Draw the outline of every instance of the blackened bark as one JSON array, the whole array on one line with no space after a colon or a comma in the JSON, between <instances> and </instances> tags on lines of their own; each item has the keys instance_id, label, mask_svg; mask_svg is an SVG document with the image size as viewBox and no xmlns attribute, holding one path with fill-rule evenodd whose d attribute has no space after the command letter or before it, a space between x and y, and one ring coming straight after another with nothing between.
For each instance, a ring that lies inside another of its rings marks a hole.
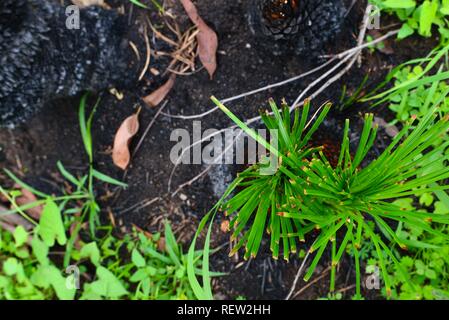
<instances>
[{"instance_id":1,"label":"blackened bark","mask_svg":"<svg viewBox=\"0 0 449 320\"><path fill-rule=\"evenodd\" d=\"M0 0L0 126L11 126L24 121L34 114L50 100L61 97L73 96L84 91L97 91L111 87L125 88L137 83L137 67L132 64L133 57L128 45L125 19L112 10L104 10L95 6L80 10L80 29L70 29L66 27L66 9L55 2L44 0Z\"/></svg>"},{"instance_id":2,"label":"blackened bark","mask_svg":"<svg viewBox=\"0 0 449 320\"><path fill-rule=\"evenodd\" d=\"M249 21L252 32L263 41L257 42L264 45L267 50L271 50L276 56L284 53L290 49L299 55L305 55L312 56L318 53L319 55L319 50L339 32L346 12L346 8L341 0L250 0L249 15Z\"/></svg>"}]
</instances>

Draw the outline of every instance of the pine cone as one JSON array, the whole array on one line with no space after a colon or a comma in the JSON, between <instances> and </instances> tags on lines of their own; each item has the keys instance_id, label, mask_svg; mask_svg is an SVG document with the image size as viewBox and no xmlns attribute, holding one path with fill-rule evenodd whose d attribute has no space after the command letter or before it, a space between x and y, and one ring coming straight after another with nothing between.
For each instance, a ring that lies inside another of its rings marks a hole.
<instances>
[{"instance_id":1,"label":"pine cone","mask_svg":"<svg viewBox=\"0 0 449 320\"><path fill-rule=\"evenodd\" d=\"M252 32L258 37L265 39L264 43L266 47L270 47L275 55L281 54L287 49L293 49L297 54L302 55L306 53L309 55L314 51L319 50L340 31L346 10L341 0L251 0L249 11L249 21Z\"/></svg>"},{"instance_id":2,"label":"pine cone","mask_svg":"<svg viewBox=\"0 0 449 320\"><path fill-rule=\"evenodd\" d=\"M98 91L111 87L126 87L137 82L137 67L131 67L133 57L126 38L125 19L112 10L104 10L95 6L80 10L80 29L67 29L66 24L67 18L64 7L53 1L31 0L0 0L0 126L11 126L24 121L44 106L47 101L62 97L73 96L83 91Z\"/></svg>"}]
</instances>

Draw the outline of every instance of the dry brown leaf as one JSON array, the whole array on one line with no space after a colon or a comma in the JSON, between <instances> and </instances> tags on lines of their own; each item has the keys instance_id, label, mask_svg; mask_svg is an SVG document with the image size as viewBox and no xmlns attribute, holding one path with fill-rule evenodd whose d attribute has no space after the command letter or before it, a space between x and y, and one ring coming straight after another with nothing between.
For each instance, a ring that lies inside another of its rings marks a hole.
<instances>
[{"instance_id":1,"label":"dry brown leaf","mask_svg":"<svg viewBox=\"0 0 449 320\"><path fill-rule=\"evenodd\" d=\"M151 107L155 107L161 103L170 91L174 85L176 76L172 74L165 84L164 84L156 90L149 95L143 98L143 100L147 105Z\"/></svg>"},{"instance_id":2,"label":"dry brown leaf","mask_svg":"<svg viewBox=\"0 0 449 320\"><path fill-rule=\"evenodd\" d=\"M157 247L160 252L165 252L166 250L166 242L164 237L160 237L157 242Z\"/></svg>"},{"instance_id":3,"label":"dry brown leaf","mask_svg":"<svg viewBox=\"0 0 449 320\"><path fill-rule=\"evenodd\" d=\"M228 220L223 220L220 226L221 231L225 233L229 232L230 230L230 221Z\"/></svg>"},{"instance_id":4,"label":"dry brown leaf","mask_svg":"<svg viewBox=\"0 0 449 320\"><path fill-rule=\"evenodd\" d=\"M31 192L29 190L22 188L21 190L19 185L15 183L14 188L16 189L20 189L22 195L21 196L16 198L16 203L20 206L22 206L38 201L37 197ZM40 218L43 210L43 206L41 205L40 205L27 210L26 211L32 218L38 221L39 221Z\"/></svg>"},{"instance_id":5,"label":"dry brown leaf","mask_svg":"<svg viewBox=\"0 0 449 320\"><path fill-rule=\"evenodd\" d=\"M209 73L211 80L217 68L217 62L216 55L218 47L218 38L216 34L204 21L199 15L197 9L191 0L180 0L187 14L191 20L197 27L200 30L197 36L198 44L198 51L200 59L203 65Z\"/></svg>"},{"instance_id":6,"label":"dry brown leaf","mask_svg":"<svg viewBox=\"0 0 449 320\"><path fill-rule=\"evenodd\" d=\"M90 6L95 5L105 8L109 8L109 6L103 1L105 0L72 0L72 2L73 4L78 6L78 7L82 8Z\"/></svg>"},{"instance_id":7,"label":"dry brown leaf","mask_svg":"<svg viewBox=\"0 0 449 320\"><path fill-rule=\"evenodd\" d=\"M138 113L137 113L125 119L118 130L115 136L112 154L114 164L124 170L126 169L129 164L131 159L131 155L129 149L129 144L131 140L139 130Z\"/></svg>"}]
</instances>

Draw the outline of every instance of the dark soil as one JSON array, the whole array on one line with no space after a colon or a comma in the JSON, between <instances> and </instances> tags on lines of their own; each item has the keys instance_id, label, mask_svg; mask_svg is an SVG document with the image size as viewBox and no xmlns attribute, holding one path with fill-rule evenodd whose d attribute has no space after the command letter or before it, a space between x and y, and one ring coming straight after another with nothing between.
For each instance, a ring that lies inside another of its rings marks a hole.
<instances>
[{"instance_id":1,"label":"dark soil","mask_svg":"<svg viewBox=\"0 0 449 320\"><path fill-rule=\"evenodd\" d=\"M168 179L173 168L169 156L171 147L176 143L170 141L170 133L177 128L184 128L192 133L192 120L179 120L163 116L158 118L125 174L114 166L111 159L111 148L116 130L124 119L143 105L140 118L141 129L133 144L137 142L157 111L144 106L136 94L126 93L122 101L104 91L93 124L93 134L96 169L129 183L129 189L123 190L99 185L99 196L103 201L104 220L111 211L121 232L126 232L133 224L150 231L158 230L164 218L171 220L178 237L188 245L201 217L212 207L240 167L229 165L216 165L202 178L172 197L168 190ZM268 50L259 49L248 27L245 12L247 0L196 0L201 16L216 30L219 37L219 67L212 81L205 70L190 76L178 77L174 88L169 95L165 111L174 115L195 115L214 107L209 98L212 94L223 99L295 76L313 68L320 63L316 52L304 57L294 55L275 56ZM81 173L87 168L87 158L83 150L77 117L78 98L53 102L27 124L12 130L0 129L0 167L9 168L37 188L57 193L62 180L56 169L58 159L70 170ZM242 262L242 256L229 259L227 245L212 257L213 270L226 271L230 274L214 280L218 298L231 299L241 296L253 299L286 298L301 260L294 257L291 262L273 261L264 248L258 258L249 262ZM315 107L328 100L338 102L344 83L352 93L360 84L365 75L369 74L369 87L379 83L392 67L412 58L425 56L432 46L430 42L412 38L402 42L388 41L394 52L390 54L365 52L359 65L354 66L352 70L313 102ZM316 78L312 76L296 82L235 101L227 106L243 119L255 116L260 108L265 108L269 97L293 102L302 89ZM342 113L335 108L328 117L320 135L316 137L316 143L337 146L341 137L344 118L351 118L353 137L357 138L362 122L361 114L368 106L353 106ZM327 46L322 53L337 53L353 47L364 10L364 3L360 3L352 9L338 38ZM338 272L337 288L343 290L346 297L353 295L354 272L349 258L342 263ZM206 168L204 165L180 165L173 176L171 192ZM211 128L222 129L233 123L218 110L201 120L202 131ZM297 299L315 299L327 295L329 274L302 293ZM128 1L106 1L117 4L124 3L125 11L137 33L140 17L145 12L134 7L131 14ZM213 245L218 246L228 242L228 235L220 231L219 223L215 223ZM172 11L178 15L181 26L187 22L178 5L173 5ZM370 110L388 121L392 117L384 108ZM156 202L137 211L129 208L158 197ZM379 150L389 141L382 129L378 139ZM327 265L324 260L314 277L318 277ZM0 181L2 185L11 183L0 172ZM383 25L391 25L394 20L386 18ZM89 100L92 106L97 98L92 96ZM169 6L178 1L165 1ZM305 285L300 282L298 289Z\"/></svg>"}]
</instances>

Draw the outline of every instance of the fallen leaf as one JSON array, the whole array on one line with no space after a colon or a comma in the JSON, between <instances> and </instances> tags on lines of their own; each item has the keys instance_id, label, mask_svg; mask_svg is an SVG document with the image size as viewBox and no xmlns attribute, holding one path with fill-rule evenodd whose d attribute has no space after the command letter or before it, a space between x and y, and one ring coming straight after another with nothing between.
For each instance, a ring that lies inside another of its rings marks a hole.
<instances>
[{"instance_id":1,"label":"fallen leaf","mask_svg":"<svg viewBox=\"0 0 449 320\"><path fill-rule=\"evenodd\" d=\"M190 19L196 26L200 30L197 36L198 46L198 53L201 61L203 65L209 73L211 80L216 70L217 66L216 54L218 47L218 38L216 34L204 21L199 15L197 9L191 0L180 0L186 12Z\"/></svg>"},{"instance_id":2,"label":"fallen leaf","mask_svg":"<svg viewBox=\"0 0 449 320\"><path fill-rule=\"evenodd\" d=\"M131 156L129 149L129 144L133 136L138 132L139 128L138 113L137 113L125 119L118 130L115 136L113 149L112 154L112 158L115 165L119 167L123 170L125 170L129 164Z\"/></svg>"},{"instance_id":3,"label":"fallen leaf","mask_svg":"<svg viewBox=\"0 0 449 320\"><path fill-rule=\"evenodd\" d=\"M20 206L22 206L38 201L37 197L31 192L29 190L22 188L21 190L20 187L17 183L13 188L20 189L22 195L21 196L16 198L16 203ZM40 205L27 210L26 211L32 218L38 221L40 218L42 213L43 207L44 206Z\"/></svg>"},{"instance_id":4,"label":"fallen leaf","mask_svg":"<svg viewBox=\"0 0 449 320\"><path fill-rule=\"evenodd\" d=\"M173 74L171 74L170 78L160 87L149 95L143 98L143 100L147 105L151 107L155 107L161 103L173 87L175 80L176 76Z\"/></svg>"},{"instance_id":5,"label":"fallen leaf","mask_svg":"<svg viewBox=\"0 0 449 320\"><path fill-rule=\"evenodd\" d=\"M72 0L72 3L76 5L81 8L82 8L95 5L105 8L109 8L109 6L103 1L105 0Z\"/></svg>"},{"instance_id":6,"label":"fallen leaf","mask_svg":"<svg viewBox=\"0 0 449 320\"><path fill-rule=\"evenodd\" d=\"M164 237L160 237L157 242L157 248L159 251L160 252L165 252L166 250L166 242Z\"/></svg>"},{"instance_id":7,"label":"fallen leaf","mask_svg":"<svg viewBox=\"0 0 449 320\"><path fill-rule=\"evenodd\" d=\"M230 230L230 224L229 220L223 220L220 226L221 231L225 233L229 232Z\"/></svg>"}]
</instances>

